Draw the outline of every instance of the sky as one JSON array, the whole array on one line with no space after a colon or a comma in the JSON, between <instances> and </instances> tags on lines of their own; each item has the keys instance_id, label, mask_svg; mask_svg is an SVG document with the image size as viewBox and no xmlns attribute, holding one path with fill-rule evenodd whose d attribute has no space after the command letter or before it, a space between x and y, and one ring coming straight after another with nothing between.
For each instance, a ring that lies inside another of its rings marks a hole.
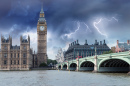
<instances>
[{"instance_id":1,"label":"sky","mask_svg":"<svg viewBox=\"0 0 130 86\"><path fill-rule=\"evenodd\" d=\"M116 46L116 41L119 40L119 42L127 42L128 39L130 39L130 10L129 12L130 6L130 0L0 0L0 35L2 35L6 37L6 38L10 35L12 36L13 40L13 45L20 45L20 38L21 34L25 39L29 34L31 41L31 45L30 45L33 50L37 51L37 23L39 18L39 14L41 9L41 3L43 3L43 7L47 24L47 53L49 58L51 59L55 59L55 55L56 55L59 48L61 48L67 51L68 45L78 39L80 44L84 44L86 39L88 42L88 44L94 44L95 40L100 41L106 40L107 45L111 48L112 46Z\"/></svg>"}]
</instances>

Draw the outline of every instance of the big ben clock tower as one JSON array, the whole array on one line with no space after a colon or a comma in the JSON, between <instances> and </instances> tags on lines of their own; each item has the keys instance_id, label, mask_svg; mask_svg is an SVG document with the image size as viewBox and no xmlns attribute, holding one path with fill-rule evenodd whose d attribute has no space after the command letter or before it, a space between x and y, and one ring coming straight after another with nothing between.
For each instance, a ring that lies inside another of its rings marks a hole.
<instances>
[{"instance_id":1,"label":"big ben clock tower","mask_svg":"<svg viewBox=\"0 0 130 86\"><path fill-rule=\"evenodd\" d=\"M44 12L42 7L40 14L40 15L37 26L37 44L38 42L37 48L38 52L37 53L37 58L38 66L42 63L44 62L47 63L47 23L46 22Z\"/></svg>"}]
</instances>

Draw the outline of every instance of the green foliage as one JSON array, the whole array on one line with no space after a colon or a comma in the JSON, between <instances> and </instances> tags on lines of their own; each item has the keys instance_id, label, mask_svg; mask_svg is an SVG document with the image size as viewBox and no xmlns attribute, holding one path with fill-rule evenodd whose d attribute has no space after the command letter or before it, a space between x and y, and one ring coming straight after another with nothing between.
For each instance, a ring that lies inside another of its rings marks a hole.
<instances>
[{"instance_id":1,"label":"green foliage","mask_svg":"<svg viewBox=\"0 0 130 86\"><path fill-rule=\"evenodd\" d=\"M47 64L43 62L44 63L41 63L39 67L47 67Z\"/></svg>"},{"instance_id":2,"label":"green foliage","mask_svg":"<svg viewBox=\"0 0 130 86\"><path fill-rule=\"evenodd\" d=\"M58 61L49 59L47 60L47 64L48 64L52 63L53 65L58 63L56 62Z\"/></svg>"},{"instance_id":3,"label":"green foliage","mask_svg":"<svg viewBox=\"0 0 130 86\"><path fill-rule=\"evenodd\" d=\"M113 53L111 49L110 51L106 51L102 53L104 54L108 54Z\"/></svg>"}]
</instances>

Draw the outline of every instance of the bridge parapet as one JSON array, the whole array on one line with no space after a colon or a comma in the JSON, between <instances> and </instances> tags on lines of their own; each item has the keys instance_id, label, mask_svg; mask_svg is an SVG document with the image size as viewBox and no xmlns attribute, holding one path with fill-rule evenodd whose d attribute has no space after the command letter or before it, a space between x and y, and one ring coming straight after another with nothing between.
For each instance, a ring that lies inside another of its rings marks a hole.
<instances>
[{"instance_id":1,"label":"bridge parapet","mask_svg":"<svg viewBox=\"0 0 130 86\"><path fill-rule=\"evenodd\" d=\"M86 57L73 60L72 60L58 64L61 65L63 65L60 67L64 66L66 63L67 67L67 71L68 70L70 69L70 65L74 63L75 65L76 63L76 70L80 70L82 63L84 63L85 66L86 64L84 62L90 62L92 66L92 62L94 65L94 71L97 71L98 73L101 63L102 63L107 60L113 59L117 59L118 61L118 59L126 62L130 65L130 54L129 56L130 52L126 51L128 52L113 53L109 54L95 55L97 56ZM82 69L84 69L83 67Z\"/></svg>"}]
</instances>

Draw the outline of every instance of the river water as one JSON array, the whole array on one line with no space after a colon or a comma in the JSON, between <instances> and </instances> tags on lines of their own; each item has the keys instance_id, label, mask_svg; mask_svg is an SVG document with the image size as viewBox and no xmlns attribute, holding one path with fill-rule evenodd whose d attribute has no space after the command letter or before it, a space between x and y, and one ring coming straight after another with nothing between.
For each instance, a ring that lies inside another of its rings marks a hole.
<instances>
[{"instance_id":1,"label":"river water","mask_svg":"<svg viewBox=\"0 0 130 86\"><path fill-rule=\"evenodd\" d=\"M37 71L0 71L0 86L130 86L130 76L129 76L125 73L98 73L84 72L66 71L50 70L39 70Z\"/></svg>"}]
</instances>

